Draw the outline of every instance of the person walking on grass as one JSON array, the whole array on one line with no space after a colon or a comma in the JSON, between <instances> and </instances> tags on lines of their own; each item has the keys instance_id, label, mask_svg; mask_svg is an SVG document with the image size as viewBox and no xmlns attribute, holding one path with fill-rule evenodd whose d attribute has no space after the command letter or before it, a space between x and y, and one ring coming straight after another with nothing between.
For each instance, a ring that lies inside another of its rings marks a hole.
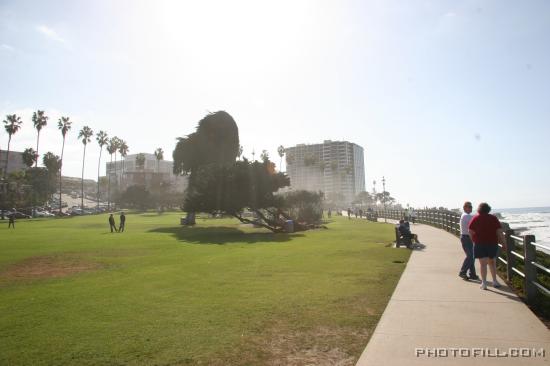
<instances>
[{"instance_id":1,"label":"person walking on grass","mask_svg":"<svg viewBox=\"0 0 550 366\"><path fill-rule=\"evenodd\" d=\"M493 286L498 289L501 285L496 278L496 259L498 248L498 242L502 244L504 249L506 249L506 244L501 224L497 217L490 214L491 208L488 203L480 203L478 207L478 214L471 219L469 226L469 233L474 245L474 257L479 259L480 265L482 282L480 288L486 291L487 287L487 267L488 265L493 281Z\"/></svg>"},{"instance_id":2,"label":"person walking on grass","mask_svg":"<svg viewBox=\"0 0 550 366\"><path fill-rule=\"evenodd\" d=\"M111 233L116 232L118 232L113 214L111 213L108 220L109 222Z\"/></svg>"},{"instance_id":3,"label":"person walking on grass","mask_svg":"<svg viewBox=\"0 0 550 366\"><path fill-rule=\"evenodd\" d=\"M476 273L475 264L474 253L474 249L471 237L469 231L469 224L473 217L472 212L473 207L471 202L466 201L463 206L464 211L460 219L460 239L462 246L464 252L466 256L463 262L458 276L465 280L478 280L479 278Z\"/></svg>"},{"instance_id":4,"label":"person walking on grass","mask_svg":"<svg viewBox=\"0 0 550 366\"><path fill-rule=\"evenodd\" d=\"M121 212L120 215L120 219L119 232L124 232L125 226L125 222L126 218L124 212Z\"/></svg>"},{"instance_id":5,"label":"person walking on grass","mask_svg":"<svg viewBox=\"0 0 550 366\"><path fill-rule=\"evenodd\" d=\"M13 213L10 213L9 218L8 216L9 221L8 226L8 230L11 226L11 228L15 229L15 212L11 212Z\"/></svg>"}]
</instances>

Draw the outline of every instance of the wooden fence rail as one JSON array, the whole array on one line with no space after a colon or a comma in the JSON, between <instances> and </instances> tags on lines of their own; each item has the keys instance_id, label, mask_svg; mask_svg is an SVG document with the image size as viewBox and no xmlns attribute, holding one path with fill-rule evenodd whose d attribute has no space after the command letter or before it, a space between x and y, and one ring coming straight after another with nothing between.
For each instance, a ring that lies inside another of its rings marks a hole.
<instances>
[{"instance_id":1,"label":"wooden fence rail","mask_svg":"<svg viewBox=\"0 0 550 366\"><path fill-rule=\"evenodd\" d=\"M507 279L511 284L514 277L519 276L523 279L523 289L527 303L533 302L538 292L550 297L550 269L546 266L550 266L550 246L540 244L536 243L535 235L527 235L519 236L515 234L514 230L508 229L505 233L507 247L505 251L499 249L498 260L506 266ZM461 214L453 211L439 210L417 210L415 213L415 222L432 226L439 228L460 237L460 218ZM405 219L413 219L406 217L406 211L400 210L378 210L373 213L376 217L396 220ZM498 247L502 248L501 243ZM508 227L507 223L503 224Z\"/></svg>"}]
</instances>

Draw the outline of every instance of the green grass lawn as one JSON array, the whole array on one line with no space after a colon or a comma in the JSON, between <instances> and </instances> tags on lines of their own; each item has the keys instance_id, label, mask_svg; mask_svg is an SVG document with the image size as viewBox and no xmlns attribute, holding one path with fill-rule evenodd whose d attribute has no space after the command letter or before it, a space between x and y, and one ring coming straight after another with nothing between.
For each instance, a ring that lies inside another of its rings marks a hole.
<instances>
[{"instance_id":1,"label":"green grass lawn","mask_svg":"<svg viewBox=\"0 0 550 366\"><path fill-rule=\"evenodd\" d=\"M408 259L410 251L391 248L393 226L357 220L334 219L323 229L287 235L246 227L231 219L198 220L196 228L185 228L178 226L181 213L155 214L128 214L126 233L110 234L106 215L60 219L18 220L16 230L7 230L7 222L1 222L0 233L0 365L251 365L354 364L365 346L391 295Z\"/></svg>"}]
</instances>

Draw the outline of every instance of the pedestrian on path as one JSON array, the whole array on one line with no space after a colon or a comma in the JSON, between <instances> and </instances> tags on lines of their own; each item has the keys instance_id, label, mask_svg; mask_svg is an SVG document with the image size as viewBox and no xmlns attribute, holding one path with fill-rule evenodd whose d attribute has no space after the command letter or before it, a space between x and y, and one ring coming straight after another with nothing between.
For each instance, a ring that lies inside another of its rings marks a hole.
<instances>
[{"instance_id":1,"label":"pedestrian on path","mask_svg":"<svg viewBox=\"0 0 550 366\"><path fill-rule=\"evenodd\" d=\"M475 280L479 279L476 273L475 266L474 252L473 243L469 233L469 224L473 217L472 212L473 207L471 202L466 201L463 206L464 211L460 219L460 238L463 250L466 256L463 262L458 276L466 280Z\"/></svg>"},{"instance_id":2,"label":"pedestrian on path","mask_svg":"<svg viewBox=\"0 0 550 366\"><path fill-rule=\"evenodd\" d=\"M478 214L471 219L469 226L469 233L474 245L474 257L479 259L480 263L482 282L480 288L486 291L487 287L487 265L489 267L493 281L493 287L498 288L501 286L496 277L496 259L499 241L502 244L504 249L506 249L506 244L501 224L497 217L490 214L491 208L487 203L483 202L478 205Z\"/></svg>"},{"instance_id":3,"label":"pedestrian on path","mask_svg":"<svg viewBox=\"0 0 550 366\"><path fill-rule=\"evenodd\" d=\"M108 220L110 227L111 233L116 232L118 232L113 214L111 213Z\"/></svg>"}]
</instances>

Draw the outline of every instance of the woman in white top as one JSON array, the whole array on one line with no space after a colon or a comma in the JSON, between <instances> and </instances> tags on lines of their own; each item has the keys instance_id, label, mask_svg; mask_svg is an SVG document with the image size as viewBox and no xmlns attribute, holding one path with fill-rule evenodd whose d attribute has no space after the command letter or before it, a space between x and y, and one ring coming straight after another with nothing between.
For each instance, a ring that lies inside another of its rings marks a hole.
<instances>
[{"instance_id":1,"label":"woman in white top","mask_svg":"<svg viewBox=\"0 0 550 366\"><path fill-rule=\"evenodd\" d=\"M463 278L465 280L477 280L478 276L476 275L474 254L473 251L473 243L470 237L469 232L469 224L471 220L474 216L472 214L472 202L466 201L463 206L464 213L462 215L460 219L460 238L462 245L464 251L466 255L459 273L459 277Z\"/></svg>"}]
</instances>

